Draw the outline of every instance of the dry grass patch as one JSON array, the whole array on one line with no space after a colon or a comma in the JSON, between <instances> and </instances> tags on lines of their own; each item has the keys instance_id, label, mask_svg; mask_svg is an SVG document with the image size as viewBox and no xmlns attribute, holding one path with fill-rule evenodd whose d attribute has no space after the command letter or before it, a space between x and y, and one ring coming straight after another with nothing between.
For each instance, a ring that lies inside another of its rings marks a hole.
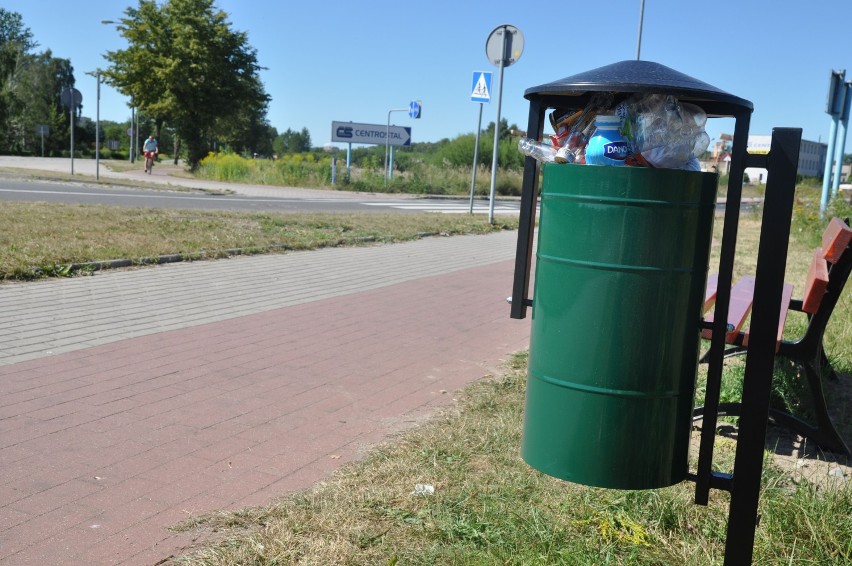
<instances>
[{"instance_id":1,"label":"dry grass patch","mask_svg":"<svg viewBox=\"0 0 852 566\"><path fill-rule=\"evenodd\" d=\"M492 226L484 216L429 214L274 214L133 208L98 206L8 202L0 209L0 223L4 228L0 235L0 279L30 279L48 275L62 275L71 264L126 259L141 262L145 258L176 254L195 259L223 257L233 253L264 253L287 250L307 250L323 247L396 242L414 239L426 235L477 234L515 228L518 221L502 217Z\"/></svg>"},{"instance_id":2,"label":"dry grass patch","mask_svg":"<svg viewBox=\"0 0 852 566\"><path fill-rule=\"evenodd\" d=\"M375 450L364 462L354 463L308 492L289 497L267 507L199 517L178 526L209 542L170 562L185 565L280 564L340 565L435 564L589 565L596 564L698 565L721 564L729 500L727 493L713 492L708 508L692 504L693 486L688 482L660 490L628 491L596 489L563 482L534 471L519 458L527 357L519 354L501 376L484 379L470 387L457 404L424 425ZM848 507L852 502L852 489L848 483L820 488L775 466L767 455L761 510L763 520L756 546L756 563L845 564L852 556L852 546L840 533L852 533ZM716 456L719 466L729 467L734 458L734 441L720 436ZM417 483L434 487L434 495L417 494Z\"/></svg>"}]
</instances>

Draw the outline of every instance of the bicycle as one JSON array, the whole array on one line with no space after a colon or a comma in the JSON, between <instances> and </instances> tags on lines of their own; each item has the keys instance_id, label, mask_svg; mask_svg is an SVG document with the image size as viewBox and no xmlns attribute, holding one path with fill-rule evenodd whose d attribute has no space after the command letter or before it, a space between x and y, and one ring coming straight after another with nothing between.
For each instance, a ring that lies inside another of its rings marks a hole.
<instances>
[{"instance_id":1,"label":"bicycle","mask_svg":"<svg viewBox=\"0 0 852 566\"><path fill-rule=\"evenodd\" d=\"M144 152L146 158L145 165L145 172L151 175L154 162L156 156L156 152L151 151Z\"/></svg>"}]
</instances>

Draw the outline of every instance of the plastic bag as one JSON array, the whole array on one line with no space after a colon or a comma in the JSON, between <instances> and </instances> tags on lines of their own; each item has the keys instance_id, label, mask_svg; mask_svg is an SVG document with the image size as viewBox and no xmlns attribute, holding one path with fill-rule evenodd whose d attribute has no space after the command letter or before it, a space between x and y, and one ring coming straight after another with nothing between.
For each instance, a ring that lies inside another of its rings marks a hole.
<instances>
[{"instance_id":1,"label":"plastic bag","mask_svg":"<svg viewBox=\"0 0 852 566\"><path fill-rule=\"evenodd\" d=\"M625 119L625 134L630 141L634 152L642 155L646 161L654 167L663 168L697 170L697 157L705 152L711 141L705 130L707 117L705 112L697 106L689 103L680 103L673 95L648 94L631 100L620 106L617 110Z\"/></svg>"}]
</instances>

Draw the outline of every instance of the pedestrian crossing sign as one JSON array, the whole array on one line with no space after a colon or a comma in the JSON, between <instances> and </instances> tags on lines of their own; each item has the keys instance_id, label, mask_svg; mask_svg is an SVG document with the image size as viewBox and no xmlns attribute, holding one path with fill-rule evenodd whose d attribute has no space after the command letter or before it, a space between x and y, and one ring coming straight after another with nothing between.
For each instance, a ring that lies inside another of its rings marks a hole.
<instances>
[{"instance_id":1,"label":"pedestrian crossing sign","mask_svg":"<svg viewBox=\"0 0 852 566\"><path fill-rule=\"evenodd\" d=\"M491 95L492 73L488 72L477 71L473 73L473 82L471 96L471 101L483 103L486 102L490 103Z\"/></svg>"}]
</instances>

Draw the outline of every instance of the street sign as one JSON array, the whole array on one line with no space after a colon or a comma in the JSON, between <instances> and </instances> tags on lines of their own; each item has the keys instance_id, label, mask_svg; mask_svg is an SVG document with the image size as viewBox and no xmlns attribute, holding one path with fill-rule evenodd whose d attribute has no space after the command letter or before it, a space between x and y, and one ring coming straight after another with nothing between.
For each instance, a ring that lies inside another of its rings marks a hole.
<instances>
[{"instance_id":1,"label":"street sign","mask_svg":"<svg viewBox=\"0 0 852 566\"><path fill-rule=\"evenodd\" d=\"M420 119L422 110L422 105L420 101L411 101L409 107L409 117L415 119Z\"/></svg>"},{"instance_id":2,"label":"street sign","mask_svg":"<svg viewBox=\"0 0 852 566\"><path fill-rule=\"evenodd\" d=\"M380 125L332 121L332 142L338 142L382 145L386 144L397 146L411 146L411 128L407 127Z\"/></svg>"},{"instance_id":3,"label":"street sign","mask_svg":"<svg viewBox=\"0 0 852 566\"><path fill-rule=\"evenodd\" d=\"M50 129L49 125L37 125L36 128L36 135L43 136L49 135L50 133Z\"/></svg>"},{"instance_id":4,"label":"street sign","mask_svg":"<svg viewBox=\"0 0 852 566\"><path fill-rule=\"evenodd\" d=\"M826 113L835 116L839 116L842 112L844 103L845 91L844 79L845 77L845 69L838 71L832 70L830 76L830 82L826 107Z\"/></svg>"},{"instance_id":5,"label":"street sign","mask_svg":"<svg viewBox=\"0 0 852 566\"><path fill-rule=\"evenodd\" d=\"M60 100L61 104L67 108L78 108L82 102L82 94L75 88L67 88L61 92Z\"/></svg>"},{"instance_id":6,"label":"street sign","mask_svg":"<svg viewBox=\"0 0 852 566\"><path fill-rule=\"evenodd\" d=\"M490 103L491 95L492 73L490 72L475 71L473 74L473 81L471 95L471 101L483 103Z\"/></svg>"},{"instance_id":7,"label":"street sign","mask_svg":"<svg viewBox=\"0 0 852 566\"><path fill-rule=\"evenodd\" d=\"M492 31L486 42L486 55L491 63L497 66L499 70L498 77L497 115L494 124L494 142L492 154L491 181L489 203L489 223L493 223L493 213L497 171L499 142L498 129L500 122L503 85L503 76L504 68L510 66L519 59L523 51L524 44L523 35L517 27L507 24L503 24Z\"/></svg>"},{"instance_id":8,"label":"street sign","mask_svg":"<svg viewBox=\"0 0 852 566\"><path fill-rule=\"evenodd\" d=\"M524 40L523 35L519 29L514 26L506 24L499 26L492 31L487 40L486 45L486 54L490 62L499 67L502 61L504 67L510 66L520 58L524 48Z\"/></svg>"}]
</instances>

